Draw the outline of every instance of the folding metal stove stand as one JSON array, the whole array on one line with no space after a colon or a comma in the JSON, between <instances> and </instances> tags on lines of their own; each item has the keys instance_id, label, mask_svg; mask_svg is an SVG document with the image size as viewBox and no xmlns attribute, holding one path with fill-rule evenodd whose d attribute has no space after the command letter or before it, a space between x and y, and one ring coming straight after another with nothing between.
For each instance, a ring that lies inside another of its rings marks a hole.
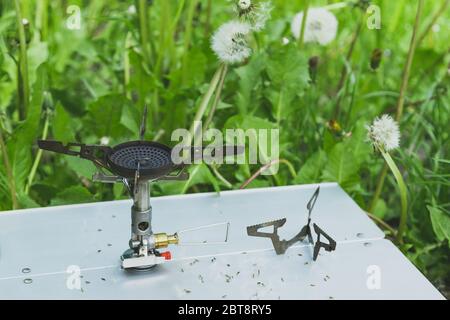
<instances>
[{"instance_id":1,"label":"folding metal stove stand","mask_svg":"<svg viewBox=\"0 0 450 320\"><path fill-rule=\"evenodd\" d=\"M308 185L225 192L219 194L200 194L152 198L154 231L174 232L191 227L229 222L228 243L171 247L173 260L146 273L128 272L120 268L119 257L126 248L129 236L130 212L131 201L122 201L43 208L0 213L0 299L274 299L440 299L444 298L390 241L384 239L384 234L336 183L320 184L321 191L312 216L313 221L337 241L337 250L331 253L322 251L316 262L312 262L312 246L300 244L290 248L285 255L276 256L269 239L250 237L246 235L246 227L257 223L287 217L287 223L280 231L282 237L291 238L306 222L306 204L318 185ZM220 240L224 232L213 228L190 234L191 241L205 239ZM77 267L80 268L81 282L73 282Z\"/></svg>"}]
</instances>

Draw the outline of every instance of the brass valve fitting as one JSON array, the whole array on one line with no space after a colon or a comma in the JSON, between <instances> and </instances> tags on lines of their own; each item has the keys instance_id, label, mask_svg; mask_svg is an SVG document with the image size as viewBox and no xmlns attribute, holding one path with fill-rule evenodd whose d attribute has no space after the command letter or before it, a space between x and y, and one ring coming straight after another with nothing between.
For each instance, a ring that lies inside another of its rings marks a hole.
<instances>
[{"instance_id":1,"label":"brass valve fitting","mask_svg":"<svg viewBox=\"0 0 450 320\"><path fill-rule=\"evenodd\" d=\"M156 249L167 248L169 245L174 244L178 244L179 242L178 234L176 233L172 235L169 235L165 233L157 233L159 234L154 234L155 246Z\"/></svg>"}]
</instances>

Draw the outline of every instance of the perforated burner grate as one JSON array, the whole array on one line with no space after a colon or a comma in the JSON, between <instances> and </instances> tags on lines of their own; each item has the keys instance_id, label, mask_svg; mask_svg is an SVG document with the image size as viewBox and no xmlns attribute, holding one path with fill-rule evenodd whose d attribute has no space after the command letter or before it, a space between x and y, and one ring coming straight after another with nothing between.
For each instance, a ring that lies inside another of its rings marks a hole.
<instances>
[{"instance_id":1,"label":"perforated burner grate","mask_svg":"<svg viewBox=\"0 0 450 320\"><path fill-rule=\"evenodd\" d=\"M123 177L128 178L134 177L139 163L139 169L141 177L152 179L161 177L166 175L176 168L171 159L171 149L167 146L156 142L136 141L132 141L114 147L108 154L108 164L111 170L116 174Z\"/></svg>"},{"instance_id":2,"label":"perforated burner grate","mask_svg":"<svg viewBox=\"0 0 450 320\"><path fill-rule=\"evenodd\" d=\"M161 148L157 146L145 145L138 145L134 146L130 146L120 149L116 151L110 155L110 160L116 165L125 168L135 170L138 168L138 163L140 163L140 169L157 169L171 164L171 155L169 151Z\"/></svg>"}]
</instances>

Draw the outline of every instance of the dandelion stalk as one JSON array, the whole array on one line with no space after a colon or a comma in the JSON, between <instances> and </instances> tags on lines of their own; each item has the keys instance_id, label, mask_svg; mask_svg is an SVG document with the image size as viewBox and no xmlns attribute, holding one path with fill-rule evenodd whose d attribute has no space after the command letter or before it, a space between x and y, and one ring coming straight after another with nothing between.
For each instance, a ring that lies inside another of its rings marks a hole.
<instances>
[{"instance_id":1,"label":"dandelion stalk","mask_svg":"<svg viewBox=\"0 0 450 320\"><path fill-rule=\"evenodd\" d=\"M228 71L228 65L224 65L220 78L218 86L216 92L215 99L211 108L211 110L208 115L207 119L204 126L204 130L207 130L212 121L213 118L216 110L221 98L221 94L223 89L224 83L225 78Z\"/></svg>"},{"instance_id":2,"label":"dandelion stalk","mask_svg":"<svg viewBox=\"0 0 450 320\"><path fill-rule=\"evenodd\" d=\"M209 85L208 89L206 93L203 97L200 104L199 108L197 111L190 129L190 137L188 145L190 145L193 137L197 135L201 132L199 127L201 119L202 119L206 111L212 97L217 87L223 72L226 67L223 63L218 69L214 75Z\"/></svg>"},{"instance_id":3,"label":"dandelion stalk","mask_svg":"<svg viewBox=\"0 0 450 320\"><path fill-rule=\"evenodd\" d=\"M141 46L144 59L146 66L149 67L150 63L149 37L148 25L148 9L147 0L138 0L139 27Z\"/></svg>"},{"instance_id":4,"label":"dandelion stalk","mask_svg":"<svg viewBox=\"0 0 450 320\"><path fill-rule=\"evenodd\" d=\"M403 236L406 229L407 221L407 191L405 183L401 174L397 166L392 158L388 152L386 152L380 148L380 151L382 155L393 174L397 183L398 188L400 193L401 201L401 211L399 227L397 232L396 239L399 244L403 244Z\"/></svg>"},{"instance_id":5,"label":"dandelion stalk","mask_svg":"<svg viewBox=\"0 0 450 320\"><path fill-rule=\"evenodd\" d=\"M47 41L48 33L48 0L41 0L37 2L36 15L36 28L40 31L41 37L41 41Z\"/></svg>"},{"instance_id":6,"label":"dandelion stalk","mask_svg":"<svg viewBox=\"0 0 450 320\"><path fill-rule=\"evenodd\" d=\"M20 0L15 0L15 5L17 21L19 37L20 46L19 63L19 79L18 83L19 89L19 106L18 104L19 111L19 119L23 121L26 117L27 111L29 107L29 88L28 67L27 50L26 37L21 7Z\"/></svg>"},{"instance_id":7,"label":"dandelion stalk","mask_svg":"<svg viewBox=\"0 0 450 320\"><path fill-rule=\"evenodd\" d=\"M379 175L377 180L376 189L373 197L368 208L369 213L374 213L374 210L377 203L381 194L381 193L384 183L386 177L388 172L388 168L387 164L384 164L382 170Z\"/></svg>"},{"instance_id":8,"label":"dandelion stalk","mask_svg":"<svg viewBox=\"0 0 450 320\"><path fill-rule=\"evenodd\" d=\"M207 0L206 15L205 23L204 28L204 34L205 38L209 36L211 27L211 22L212 4L212 0Z\"/></svg>"},{"instance_id":9,"label":"dandelion stalk","mask_svg":"<svg viewBox=\"0 0 450 320\"><path fill-rule=\"evenodd\" d=\"M308 14L310 4L310 0L306 0L303 18L302 20L299 39L299 47L302 48L304 44L304 37L305 33L306 25Z\"/></svg>"},{"instance_id":10,"label":"dandelion stalk","mask_svg":"<svg viewBox=\"0 0 450 320\"><path fill-rule=\"evenodd\" d=\"M39 164L42 156L43 151L44 150L40 149L37 152L36 157L33 164L29 175L25 189L25 194L27 194L28 195L30 188L32 184ZM42 135L41 140L46 140L48 135L49 124L50 116L50 112L46 110L46 114L44 126Z\"/></svg>"}]
</instances>

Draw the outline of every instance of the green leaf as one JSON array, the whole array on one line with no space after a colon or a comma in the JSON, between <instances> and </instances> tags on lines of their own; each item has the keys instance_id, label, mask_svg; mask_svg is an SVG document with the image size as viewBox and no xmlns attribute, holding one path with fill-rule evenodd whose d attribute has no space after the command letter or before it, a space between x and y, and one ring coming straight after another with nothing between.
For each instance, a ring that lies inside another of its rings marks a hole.
<instances>
[{"instance_id":1,"label":"green leaf","mask_svg":"<svg viewBox=\"0 0 450 320\"><path fill-rule=\"evenodd\" d=\"M325 180L337 182L343 188L348 191L355 187L359 181L358 172L359 168L356 164L356 162L353 156L347 149L344 143L341 142L335 145L332 149L328 155L328 162L324 169L323 178Z\"/></svg>"},{"instance_id":2,"label":"green leaf","mask_svg":"<svg viewBox=\"0 0 450 320\"><path fill-rule=\"evenodd\" d=\"M267 66L267 71L270 78L275 86L281 87L284 89L294 90L298 93L300 93L307 87L309 79L308 65L305 56L295 45L292 44L285 47L278 48L273 55L271 53Z\"/></svg>"},{"instance_id":3,"label":"green leaf","mask_svg":"<svg viewBox=\"0 0 450 320\"><path fill-rule=\"evenodd\" d=\"M273 114L278 123L289 114L289 110L294 97L303 95L305 89L308 85L309 79L309 74L307 62L305 57L301 51L293 44L278 49L275 53L270 55L270 59L267 66L267 73L272 82L272 89L265 94L271 102L273 107Z\"/></svg>"},{"instance_id":4,"label":"green leaf","mask_svg":"<svg viewBox=\"0 0 450 320\"><path fill-rule=\"evenodd\" d=\"M98 138L105 137L110 137L118 139L121 138L125 138L125 129L121 123L122 113L123 108L132 108L131 102L122 95L120 94L110 94L99 98L89 106L89 110L86 123L87 123L88 129L95 133Z\"/></svg>"},{"instance_id":5,"label":"green leaf","mask_svg":"<svg viewBox=\"0 0 450 320\"><path fill-rule=\"evenodd\" d=\"M276 129L276 124L272 122L265 119L254 116L244 115L237 115L229 118L226 122L224 126L225 129L241 129L245 130L250 129Z\"/></svg>"},{"instance_id":6,"label":"green leaf","mask_svg":"<svg viewBox=\"0 0 450 320\"><path fill-rule=\"evenodd\" d=\"M215 192L220 192L219 184L215 177L211 172L207 165L203 164L195 165L190 167L190 174L189 178L185 183L181 192L182 194L186 193L189 188L197 184L211 183L214 188Z\"/></svg>"},{"instance_id":7,"label":"green leaf","mask_svg":"<svg viewBox=\"0 0 450 320\"><path fill-rule=\"evenodd\" d=\"M387 206L384 200L379 198L373 210L373 214L382 219L386 216L387 210Z\"/></svg>"},{"instance_id":8,"label":"green leaf","mask_svg":"<svg viewBox=\"0 0 450 320\"><path fill-rule=\"evenodd\" d=\"M188 65L186 69L190 71L186 73L184 80L185 81L184 85L190 88L203 83L205 78L205 74L207 65L207 59L202 48L196 48L194 47L188 52L187 57Z\"/></svg>"},{"instance_id":9,"label":"green leaf","mask_svg":"<svg viewBox=\"0 0 450 320\"><path fill-rule=\"evenodd\" d=\"M372 154L372 148L371 144L367 139L367 131L364 121L357 122L353 131L351 137L347 138L346 142L347 150L352 153L353 158L358 164L359 167L362 164L367 161L368 157Z\"/></svg>"},{"instance_id":10,"label":"green leaf","mask_svg":"<svg viewBox=\"0 0 450 320\"><path fill-rule=\"evenodd\" d=\"M37 74L36 70L45 62L47 61L49 55L47 43L41 42L33 41L29 47L27 51L28 61L28 66L30 79L29 80L31 85L34 84L37 79Z\"/></svg>"},{"instance_id":11,"label":"green leaf","mask_svg":"<svg viewBox=\"0 0 450 320\"><path fill-rule=\"evenodd\" d=\"M445 239L450 240L450 216L438 208L433 206L427 206L430 216L433 228L434 231L439 241L444 241Z\"/></svg>"},{"instance_id":12,"label":"green leaf","mask_svg":"<svg viewBox=\"0 0 450 320\"><path fill-rule=\"evenodd\" d=\"M114 199L116 200L123 199L124 197L125 190L125 186L121 183L116 183L113 185L113 189Z\"/></svg>"},{"instance_id":13,"label":"green leaf","mask_svg":"<svg viewBox=\"0 0 450 320\"><path fill-rule=\"evenodd\" d=\"M252 105L256 107L255 95L251 93L253 93L255 88L261 81L261 72L264 70L266 63L265 55L261 54L256 54L258 55L253 56L248 65L235 69L235 71L239 77L239 89L236 94L236 98L237 106L241 114L246 114Z\"/></svg>"},{"instance_id":14,"label":"green leaf","mask_svg":"<svg viewBox=\"0 0 450 320\"><path fill-rule=\"evenodd\" d=\"M120 123L132 133L136 135L138 134L140 129L141 115L139 111L136 107L129 105L127 105L127 106L123 108Z\"/></svg>"},{"instance_id":15,"label":"green leaf","mask_svg":"<svg viewBox=\"0 0 450 320\"><path fill-rule=\"evenodd\" d=\"M96 167L95 166L92 162L76 157L65 156L64 159L66 162L69 168L73 170L79 177L84 177L90 180L95 172L96 171Z\"/></svg>"},{"instance_id":16,"label":"green leaf","mask_svg":"<svg viewBox=\"0 0 450 320\"><path fill-rule=\"evenodd\" d=\"M58 193L54 199L49 203L53 206L69 204L80 203L87 203L93 201L93 197L91 193L85 188L81 186L72 186Z\"/></svg>"},{"instance_id":17,"label":"green leaf","mask_svg":"<svg viewBox=\"0 0 450 320\"><path fill-rule=\"evenodd\" d=\"M59 140L65 143L71 142L75 142L75 135L74 131L72 127L72 123L73 119L58 101L55 108L55 115L53 119L53 135L56 140Z\"/></svg>"},{"instance_id":18,"label":"green leaf","mask_svg":"<svg viewBox=\"0 0 450 320\"><path fill-rule=\"evenodd\" d=\"M322 172L324 166L326 162L326 154L324 151L320 150L308 159L302 166L294 182L302 184L315 183L319 182Z\"/></svg>"},{"instance_id":19,"label":"green leaf","mask_svg":"<svg viewBox=\"0 0 450 320\"><path fill-rule=\"evenodd\" d=\"M40 205L30 197L24 193L19 193L17 197L19 204L21 208L36 208L40 207Z\"/></svg>"}]
</instances>

